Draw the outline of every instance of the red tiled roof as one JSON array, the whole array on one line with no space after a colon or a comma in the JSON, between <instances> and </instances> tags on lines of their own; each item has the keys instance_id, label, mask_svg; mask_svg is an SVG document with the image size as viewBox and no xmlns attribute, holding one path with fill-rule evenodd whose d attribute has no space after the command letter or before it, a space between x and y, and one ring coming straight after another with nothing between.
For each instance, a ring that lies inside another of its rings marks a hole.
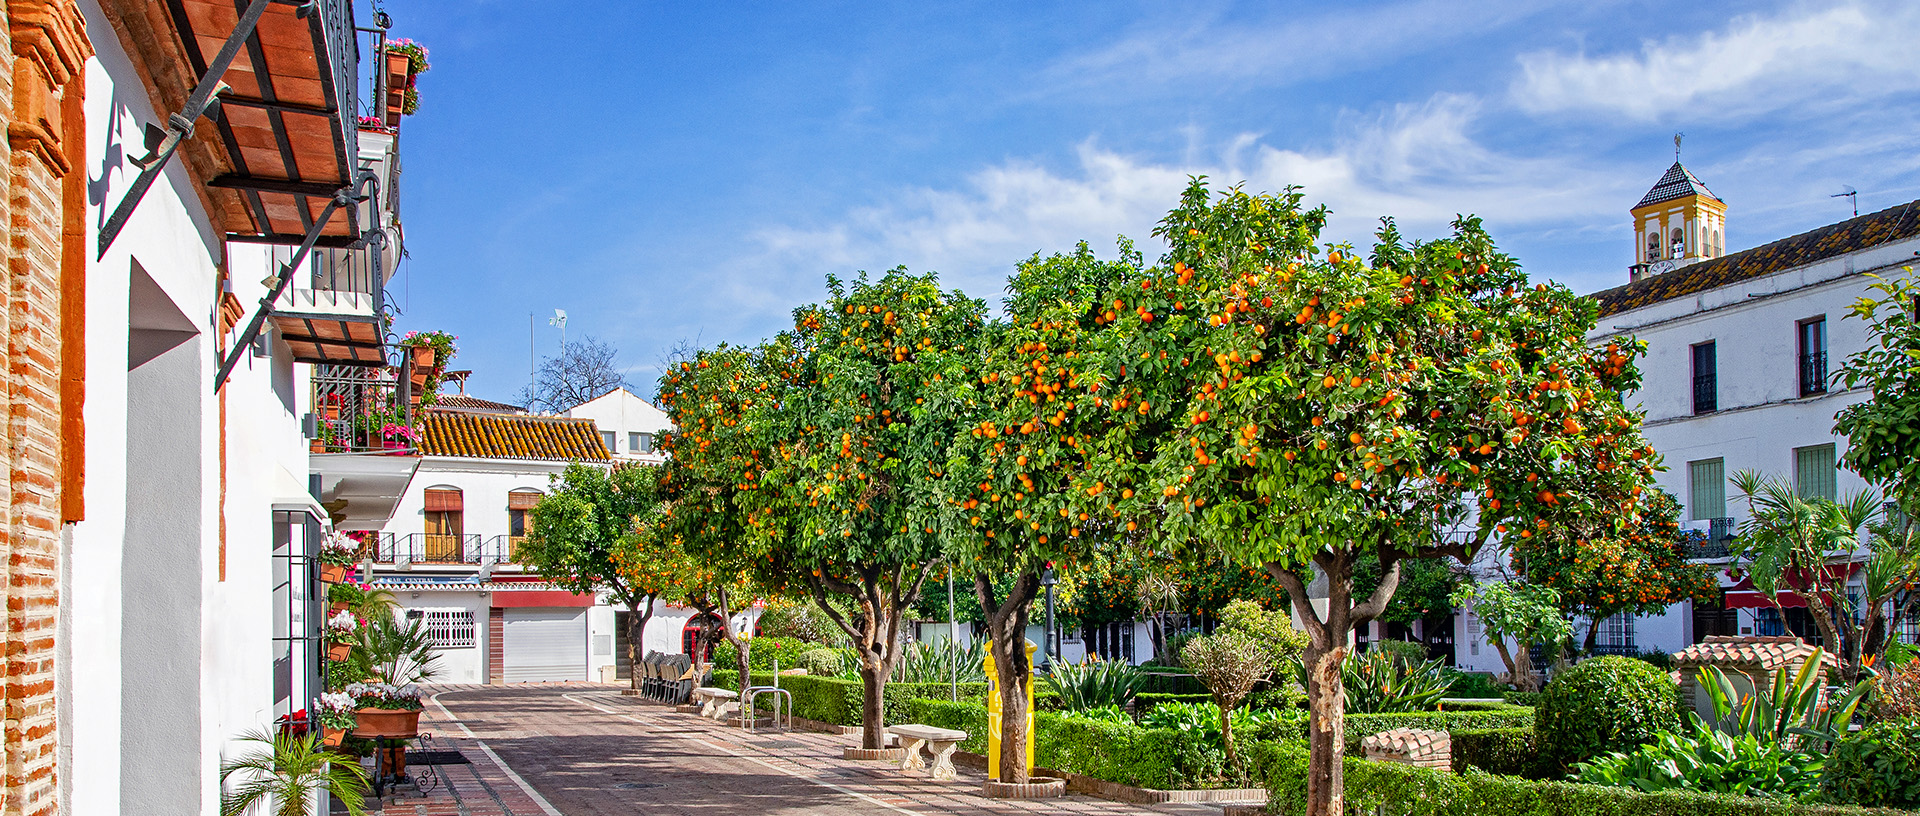
<instances>
[{"instance_id":1,"label":"red tiled roof","mask_svg":"<svg viewBox=\"0 0 1920 816\"><path fill-rule=\"evenodd\" d=\"M1920 235L1920 201L1916 201L1843 221L1743 251L1703 261L1591 295L1599 304L1602 317L1814 263L1825 259Z\"/></svg>"},{"instance_id":2,"label":"red tiled roof","mask_svg":"<svg viewBox=\"0 0 1920 816\"><path fill-rule=\"evenodd\" d=\"M434 407L455 410L503 412L508 413L525 413L524 407L505 403L501 403L457 393L437 396Z\"/></svg>"},{"instance_id":3,"label":"red tiled roof","mask_svg":"<svg viewBox=\"0 0 1920 816\"><path fill-rule=\"evenodd\" d=\"M1786 666L1797 667L1816 651L1816 647L1804 643L1800 638L1792 636L1764 636L1760 637L1708 636L1704 642L1691 645L1673 655L1672 664L1675 670L1708 665L1724 667L1757 668L1761 670L1770 671ZM1824 653L1823 663L1837 665L1837 661L1831 653Z\"/></svg>"},{"instance_id":4,"label":"red tiled roof","mask_svg":"<svg viewBox=\"0 0 1920 816\"><path fill-rule=\"evenodd\" d=\"M465 457L607 462L611 459L593 420L519 414L494 414L430 409L422 413L420 452L426 455Z\"/></svg>"}]
</instances>

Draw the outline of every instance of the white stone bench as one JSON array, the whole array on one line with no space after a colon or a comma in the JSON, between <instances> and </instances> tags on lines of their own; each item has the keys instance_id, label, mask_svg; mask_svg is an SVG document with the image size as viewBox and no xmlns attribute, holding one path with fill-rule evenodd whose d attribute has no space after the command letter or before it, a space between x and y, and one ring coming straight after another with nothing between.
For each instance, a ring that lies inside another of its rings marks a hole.
<instances>
[{"instance_id":1,"label":"white stone bench","mask_svg":"<svg viewBox=\"0 0 1920 816\"><path fill-rule=\"evenodd\" d=\"M937 781L953 781L958 778L952 762L952 754L960 743L969 737L967 732L915 724L888 726L887 731L900 739L903 752L900 767L902 771L911 771L926 767L919 755L923 745L933 757L931 778Z\"/></svg>"},{"instance_id":2,"label":"white stone bench","mask_svg":"<svg viewBox=\"0 0 1920 816\"><path fill-rule=\"evenodd\" d=\"M723 717L728 704L736 700L739 696L736 692L724 689L711 687L702 687L692 690L692 699L701 706L700 716L718 720Z\"/></svg>"}]
</instances>

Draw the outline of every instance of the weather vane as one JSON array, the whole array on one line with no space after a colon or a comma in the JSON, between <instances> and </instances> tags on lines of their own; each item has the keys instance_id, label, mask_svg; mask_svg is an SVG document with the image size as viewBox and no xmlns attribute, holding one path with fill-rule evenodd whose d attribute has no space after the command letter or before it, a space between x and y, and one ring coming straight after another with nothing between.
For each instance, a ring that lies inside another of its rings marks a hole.
<instances>
[{"instance_id":1,"label":"weather vane","mask_svg":"<svg viewBox=\"0 0 1920 816\"><path fill-rule=\"evenodd\" d=\"M1681 147L1684 133L1680 132L1676 132L1673 137L1676 164L1680 161Z\"/></svg>"}]
</instances>

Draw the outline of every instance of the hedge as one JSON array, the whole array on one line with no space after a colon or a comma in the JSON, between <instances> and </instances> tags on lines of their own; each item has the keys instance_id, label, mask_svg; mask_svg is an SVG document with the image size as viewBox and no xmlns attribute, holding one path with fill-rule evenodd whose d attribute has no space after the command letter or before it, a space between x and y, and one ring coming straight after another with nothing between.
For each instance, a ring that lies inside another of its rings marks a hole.
<instances>
[{"instance_id":1,"label":"hedge","mask_svg":"<svg viewBox=\"0 0 1920 816\"><path fill-rule=\"evenodd\" d=\"M1513 704L1497 700L1469 700L1441 699L1439 709L1450 712L1512 711L1523 710L1530 710L1530 707L1517 706Z\"/></svg>"},{"instance_id":2,"label":"hedge","mask_svg":"<svg viewBox=\"0 0 1920 816\"><path fill-rule=\"evenodd\" d=\"M1460 730L1450 732L1452 765L1454 772L1463 773L1470 767L1487 773L1523 777L1531 779L1547 779L1558 775L1558 767L1539 750L1532 727Z\"/></svg>"},{"instance_id":3,"label":"hedge","mask_svg":"<svg viewBox=\"0 0 1920 816\"><path fill-rule=\"evenodd\" d=\"M1444 711L1346 715L1344 726L1348 752L1358 754L1362 740L1367 736L1399 728L1415 728L1453 733L1457 731L1518 728L1531 728L1534 721L1534 709L1520 707L1507 707L1499 710L1477 711ZM1307 724L1303 720L1284 736L1288 739L1303 740L1307 737Z\"/></svg>"},{"instance_id":4,"label":"hedge","mask_svg":"<svg viewBox=\"0 0 1920 816\"><path fill-rule=\"evenodd\" d=\"M1225 763L1222 748L1202 744L1190 734L1172 729L1147 729L1134 725L1094 722L1041 711L1035 714L1035 765L1133 786L1165 789L1192 788L1196 781L1218 777ZM970 737L960 745L962 750L985 754L988 714L985 707L976 703L921 699L910 701L906 709L915 723L966 731Z\"/></svg>"},{"instance_id":5,"label":"hedge","mask_svg":"<svg viewBox=\"0 0 1920 816\"><path fill-rule=\"evenodd\" d=\"M1530 692L1510 691L1502 694L1502 699L1508 703L1515 705L1532 707L1537 706L1542 695L1540 692Z\"/></svg>"},{"instance_id":6,"label":"hedge","mask_svg":"<svg viewBox=\"0 0 1920 816\"><path fill-rule=\"evenodd\" d=\"M861 726L864 689L862 682L836 678L805 675L781 675L778 684L792 696L794 716L844 726ZM948 697L951 686L945 683L917 684L895 682L887 685L883 693L886 705L886 724L897 724L915 721L902 716L902 712L913 698ZM737 672L715 670L712 683L718 687L738 691ZM987 686L982 683L961 683L958 688L962 700L984 698ZM773 685L773 674L755 672L751 683L756 686ZM771 707L772 699L764 694L756 702L762 709Z\"/></svg>"},{"instance_id":7,"label":"hedge","mask_svg":"<svg viewBox=\"0 0 1920 816\"><path fill-rule=\"evenodd\" d=\"M1687 792L1642 793L1629 788L1597 786L1555 781L1536 781L1478 773L1454 774L1413 766L1347 757L1344 766L1345 796L1349 812L1386 812L1406 816L1696 816L1912 816L1911 811L1797 804L1789 801ZM1304 745L1293 743L1261 743L1250 749L1258 777L1264 780L1270 792L1270 813L1296 813L1304 810L1309 755Z\"/></svg>"},{"instance_id":8,"label":"hedge","mask_svg":"<svg viewBox=\"0 0 1920 816\"><path fill-rule=\"evenodd\" d=\"M1212 698L1210 694L1178 694L1156 693L1141 693L1134 696L1135 709L1138 713L1143 714L1155 706L1164 703L1179 703L1212 704Z\"/></svg>"}]
</instances>

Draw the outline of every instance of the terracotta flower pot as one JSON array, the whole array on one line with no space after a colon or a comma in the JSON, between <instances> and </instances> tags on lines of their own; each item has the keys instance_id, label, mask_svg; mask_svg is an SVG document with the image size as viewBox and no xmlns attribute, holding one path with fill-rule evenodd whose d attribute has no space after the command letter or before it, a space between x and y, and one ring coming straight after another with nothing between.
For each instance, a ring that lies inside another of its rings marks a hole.
<instances>
[{"instance_id":1,"label":"terracotta flower pot","mask_svg":"<svg viewBox=\"0 0 1920 816\"><path fill-rule=\"evenodd\" d=\"M332 564L320 564L320 580L327 583L344 583L349 580L350 568L344 565Z\"/></svg>"},{"instance_id":2,"label":"terracotta flower pot","mask_svg":"<svg viewBox=\"0 0 1920 816\"><path fill-rule=\"evenodd\" d=\"M353 731L354 735L363 738L386 737L412 737L416 735L421 710L402 710L371 708L361 708L356 710L356 725Z\"/></svg>"},{"instance_id":3,"label":"terracotta flower pot","mask_svg":"<svg viewBox=\"0 0 1920 816\"><path fill-rule=\"evenodd\" d=\"M347 730L328 728L323 728L323 738L322 742L324 746L332 748L338 747L342 745L347 734Z\"/></svg>"},{"instance_id":4,"label":"terracotta flower pot","mask_svg":"<svg viewBox=\"0 0 1920 816\"><path fill-rule=\"evenodd\" d=\"M314 439L310 441L310 453L320 454L326 452L326 443L320 439Z\"/></svg>"},{"instance_id":5,"label":"terracotta flower pot","mask_svg":"<svg viewBox=\"0 0 1920 816\"><path fill-rule=\"evenodd\" d=\"M343 602L334 602L330 604L328 615L330 617L344 611L348 611L349 607L347 603Z\"/></svg>"},{"instance_id":6,"label":"terracotta flower pot","mask_svg":"<svg viewBox=\"0 0 1920 816\"><path fill-rule=\"evenodd\" d=\"M335 662L345 661L350 657L353 646L349 643L329 643L327 647L327 660Z\"/></svg>"},{"instance_id":7,"label":"terracotta flower pot","mask_svg":"<svg viewBox=\"0 0 1920 816\"><path fill-rule=\"evenodd\" d=\"M414 346L410 349L414 370L419 371L432 371L436 366L436 352L431 346Z\"/></svg>"}]
</instances>

